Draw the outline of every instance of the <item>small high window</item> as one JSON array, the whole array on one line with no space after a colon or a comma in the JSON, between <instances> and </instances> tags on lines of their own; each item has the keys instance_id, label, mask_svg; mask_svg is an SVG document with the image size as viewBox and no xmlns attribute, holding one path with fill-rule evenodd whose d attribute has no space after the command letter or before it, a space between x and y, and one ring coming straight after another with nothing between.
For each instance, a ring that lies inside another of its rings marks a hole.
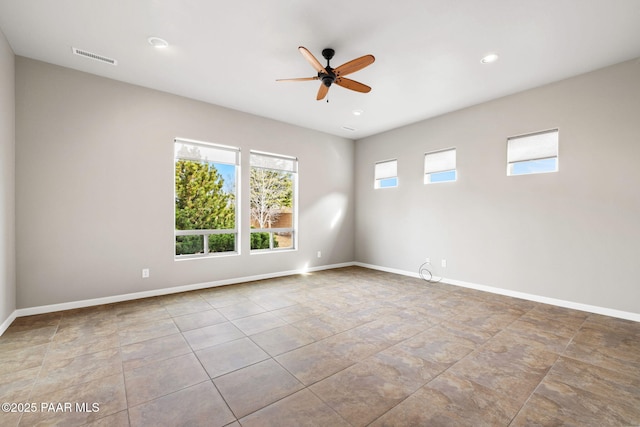
<instances>
[{"instance_id":1,"label":"small high window","mask_svg":"<svg viewBox=\"0 0 640 427\"><path fill-rule=\"evenodd\" d=\"M424 164L424 184L457 181L456 160L456 149L454 148L425 153Z\"/></svg>"},{"instance_id":2,"label":"small high window","mask_svg":"<svg viewBox=\"0 0 640 427\"><path fill-rule=\"evenodd\" d=\"M374 188L376 189L383 188L398 187L397 168L397 160L390 160L388 161L376 162L374 170Z\"/></svg>"},{"instance_id":3,"label":"small high window","mask_svg":"<svg viewBox=\"0 0 640 427\"><path fill-rule=\"evenodd\" d=\"M554 172L558 171L558 129L541 132L509 138L507 139L507 176L518 175Z\"/></svg>"}]
</instances>

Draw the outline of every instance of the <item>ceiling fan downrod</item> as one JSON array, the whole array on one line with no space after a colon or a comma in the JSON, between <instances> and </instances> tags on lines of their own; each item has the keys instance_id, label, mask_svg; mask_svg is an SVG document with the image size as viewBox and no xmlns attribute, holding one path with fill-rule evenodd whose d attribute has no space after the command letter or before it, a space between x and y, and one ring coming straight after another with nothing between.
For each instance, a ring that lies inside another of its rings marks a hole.
<instances>
[{"instance_id":1,"label":"ceiling fan downrod","mask_svg":"<svg viewBox=\"0 0 640 427\"><path fill-rule=\"evenodd\" d=\"M325 68L327 73L318 72L318 77L326 87L330 87L334 83L336 79L336 75L334 72L332 67L330 67L330 61L333 57L335 53L334 49L328 48L322 50L322 56L327 60L327 64Z\"/></svg>"}]
</instances>

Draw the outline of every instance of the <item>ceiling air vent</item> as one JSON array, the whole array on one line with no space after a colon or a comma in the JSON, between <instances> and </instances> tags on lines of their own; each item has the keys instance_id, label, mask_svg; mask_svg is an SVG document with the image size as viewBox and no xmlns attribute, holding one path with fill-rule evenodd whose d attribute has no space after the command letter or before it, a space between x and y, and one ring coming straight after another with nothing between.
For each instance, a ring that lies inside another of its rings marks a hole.
<instances>
[{"instance_id":1,"label":"ceiling air vent","mask_svg":"<svg viewBox=\"0 0 640 427\"><path fill-rule=\"evenodd\" d=\"M113 65L117 65L117 60L93 53L73 47L72 49L74 54L77 55L81 56L101 62L106 63Z\"/></svg>"}]
</instances>

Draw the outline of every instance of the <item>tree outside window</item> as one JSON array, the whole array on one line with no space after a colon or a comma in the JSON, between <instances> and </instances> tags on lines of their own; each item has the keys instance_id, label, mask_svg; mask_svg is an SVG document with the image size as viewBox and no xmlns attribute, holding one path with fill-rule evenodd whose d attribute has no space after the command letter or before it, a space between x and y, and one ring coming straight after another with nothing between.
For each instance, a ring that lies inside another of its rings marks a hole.
<instances>
[{"instance_id":1,"label":"tree outside window","mask_svg":"<svg viewBox=\"0 0 640 427\"><path fill-rule=\"evenodd\" d=\"M294 239L294 191L297 172L297 159L289 157L257 152L251 152L250 189L251 229L251 250L278 249L291 249L295 248Z\"/></svg>"},{"instance_id":2,"label":"tree outside window","mask_svg":"<svg viewBox=\"0 0 640 427\"><path fill-rule=\"evenodd\" d=\"M239 150L235 148L184 140L175 140L175 253L177 257L237 252L237 218L236 181L239 162Z\"/></svg>"}]
</instances>

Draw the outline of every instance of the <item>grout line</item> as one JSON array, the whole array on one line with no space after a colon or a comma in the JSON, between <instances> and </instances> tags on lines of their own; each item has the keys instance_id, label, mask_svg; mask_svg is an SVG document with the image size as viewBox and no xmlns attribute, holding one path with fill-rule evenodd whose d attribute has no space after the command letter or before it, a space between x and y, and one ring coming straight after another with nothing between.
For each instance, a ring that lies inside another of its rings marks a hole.
<instances>
[{"instance_id":1,"label":"grout line","mask_svg":"<svg viewBox=\"0 0 640 427\"><path fill-rule=\"evenodd\" d=\"M564 349L560 353L556 353L557 357L553 364L548 368L544 375L540 380L538 384L530 394L518 411L514 416L509 423L510 426L513 422L527 405L534 395L544 382L545 380L561 358L563 357L566 350L573 341L575 337L581 329L584 324L590 316L587 316L573 334L570 340L566 344Z\"/></svg>"},{"instance_id":2,"label":"grout line","mask_svg":"<svg viewBox=\"0 0 640 427\"><path fill-rule=\"evenodd\" d=\"M127 391L125 375L124 362L122 355L122 347L119 335L118 336L118 346L120 358L121 365L122 385L123 389L128 421L130 426L131 422L129 411L129 400ZM117 325L116 328L117 331Z\"/></svg>"},{"instance_id":3,"label":"grout line","mask_svg":"<svg viewBox=\"0 0 640 427\"><path fill-rule=\"evenodd\" d=\"M225 404L228 409L237 422L239 419L231 409L227 401L216 385L212 378L210 377L208 372L204 366L202 362L191 345L191 344L186 338L183 331L181 331L177 324L175 326L177 327L183 339L191 351L191 353L194 356L209 379L208 381L210 382ZM199 327L195 329L200 329Z\"/></svg>"},{"instance_id":4,"label":"grout line","mask_svg":"<svg viewBox=\"0 0 640 427\"><path fill-rule=\"evenodd\" d=\"M211 379L209 380L229 410L230 412L238 423L240 418L234 413L226 399L213 380L213 379L209 378Z\"/></svg>"}]
</instances>

